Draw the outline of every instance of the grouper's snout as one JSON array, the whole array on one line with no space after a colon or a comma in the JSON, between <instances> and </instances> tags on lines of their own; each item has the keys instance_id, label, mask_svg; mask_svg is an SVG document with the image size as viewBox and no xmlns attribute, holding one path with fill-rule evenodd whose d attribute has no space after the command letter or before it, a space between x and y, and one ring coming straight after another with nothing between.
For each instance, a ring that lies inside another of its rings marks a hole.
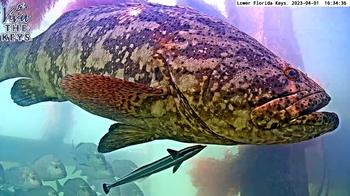
<instances>
[{"instance_id":1,"label":"grouper's snout","mask_svg":"<svg viewBox=\"0 0 350 196\"><path fill-rule=\"evenodd\" d=\"M265 132L268 131L272 131L276 134L279 135L278 140L271 141L271 143L290 143L304 141L334 130L339 126L339 119L336 113L330 112L316 112L325 106L330 102L331 98L324 90L317 92L309 92L305 91L299 92L283 97L272 100L254 109L251 113L251 120L256 128Z\"/></svg>"},{"instance_id":2,"label":"grouper's snout","mask_svg":"<svg viewBox=\"0 0 350 196\"><path fill-rule=\"evenodd\" d=\"M331 99L329 95L324 91L314 93L310 93L306 91L302 91L283 97L272 100L254 109L251 113L251 117L252 121L255 125L261 129L270 129L280 127L284 123L288 122L297 117L311 113L316 111L325 106L329 103Z\"/></svg>"},{"instance_id":3,"label":"grouper's snout","mask_svg":"<svg viewBox=\"0 0 350 196\"><path fill-rule=\"evenodd\" d=\"M331 98L321 86L301 71L290 67L288 67L284 70L284 74L280 75L280 80L288 81L283 83L283 87L271 96L276 97L261 105L260 105L253 109L250 114L251 120L255 127L266 130L273 129L281 127L295 119L301 116L310 114L326 106L330 102Z\"/></svg>"}]
</instances>

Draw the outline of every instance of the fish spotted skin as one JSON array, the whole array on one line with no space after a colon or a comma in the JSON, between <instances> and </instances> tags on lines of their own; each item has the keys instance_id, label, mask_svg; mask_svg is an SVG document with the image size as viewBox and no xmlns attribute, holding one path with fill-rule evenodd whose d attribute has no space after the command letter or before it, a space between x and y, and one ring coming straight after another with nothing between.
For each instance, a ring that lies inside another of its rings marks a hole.
<instances>
[{"instance_id":1,"label":"fish spotted skin","mask_svg":"<svg viewBox=\"0 0 350 196\"><path fill-rule=\"evenodd\" d=\"M211 18L188 8L174 7L152 4L120 4L122 5L92 7L69 12L60 17L47 31L27 43L14 44L9 47L0 47L5 59L0 64L0 81L13 77L27 77L32 79L21 79L15 83L12 93L14 101L21 105L29 105L44 101L64 101L69 100L90 112L122 123L118 127L124 135L125 144L119 145L116 140L118 133L112 130L101 141L105 146L99 151L109 151L130 145L160 139L171 139L184 142L220 144L230 145L239 143L262 144L287 143L297 142L309 139L333 130L338 126L339 121L336 113L314 112L329 103L330 98L320 86L302 72L278 57L251 37L225 22Z\"/></svg>"}]
</instances>

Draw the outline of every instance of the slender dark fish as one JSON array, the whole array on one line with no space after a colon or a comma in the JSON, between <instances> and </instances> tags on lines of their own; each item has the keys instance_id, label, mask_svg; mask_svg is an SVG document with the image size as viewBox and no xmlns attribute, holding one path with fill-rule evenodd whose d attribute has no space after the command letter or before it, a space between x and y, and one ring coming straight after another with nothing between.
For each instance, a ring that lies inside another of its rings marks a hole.
<instances>
[{"instance_id":1,"label":"slender dark fish","mask_svg":"<svg viewBox=\"0 0 350 196\"><path fill-rule=\"evenodd\" d=\"M132 172L119 180L113 184L109 185L107 184L103 184L103 188L106 194L110 191L111 188L143 178L172 167L173 167L173 173L175 173L183 162L192 157L198 153L206 147L207 146L201 145L195 145L183 149L179 151L171 150L173 149L168 149L168 151L170 155L151 163L141 167Z\"/></svg>"}]
</instances>

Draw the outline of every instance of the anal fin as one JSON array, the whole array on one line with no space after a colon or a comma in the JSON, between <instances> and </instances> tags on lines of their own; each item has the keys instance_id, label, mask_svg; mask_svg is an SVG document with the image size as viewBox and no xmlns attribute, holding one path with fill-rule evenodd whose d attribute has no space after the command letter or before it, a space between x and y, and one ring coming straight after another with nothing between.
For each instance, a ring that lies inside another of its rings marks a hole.
<instances>
[{"instance_id":1,"label":"anal fin","mask_svg":"<svg viewBox=\"0 0 350 196\"><path fill-rule=\"evenodd\" d=\"M155 139L156 139L154 135L151 131L147 130L145 130L142 128L130 125L128 125L120 123L117 123L110 126L109 132L102 137L99 143L98 150L99 152L104 153L113 151L127 146L139 144L151 141Z\"/></svg>"},{"instance_id":2,"label":"anal fin","mask_svg":"<svg viewBox=\"0 0 350 196\"><path fill-rule=\"evenodd\" d=\"M46 101L59 101L57 97L50 97L46 95L45 94L45 90L39 83L32 79L18 79L14 84L11 90L11 97L15 103L21 106L27 106Z\"/></svg>"},{"instance_id":3,"label":"anal fin","mask_svg":"<svg viewBox=\"0 0 350 196\"><path fill-rule=\"evenodd\" d=\"M183 162L181 162L179 163L173 167L173 173L175 173L179 168Z\"/></svg>"}]
</instances>

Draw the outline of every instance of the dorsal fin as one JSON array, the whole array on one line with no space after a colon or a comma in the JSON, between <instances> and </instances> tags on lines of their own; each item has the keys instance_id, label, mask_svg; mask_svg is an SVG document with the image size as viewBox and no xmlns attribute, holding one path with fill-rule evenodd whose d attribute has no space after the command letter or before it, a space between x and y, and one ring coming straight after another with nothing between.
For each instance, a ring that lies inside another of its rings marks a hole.
<instances>
[{"instance_id":1,"label":"dorsal fin","mask_svg":"<svg viewBox=\"0 0 350 196\"><path fill-rule=\"evenodd\" d=\"M167 149L168 152L172 157L174 159L178 158L179 155L178 151L171 149Z\"/></svg>"}]
</instances>

